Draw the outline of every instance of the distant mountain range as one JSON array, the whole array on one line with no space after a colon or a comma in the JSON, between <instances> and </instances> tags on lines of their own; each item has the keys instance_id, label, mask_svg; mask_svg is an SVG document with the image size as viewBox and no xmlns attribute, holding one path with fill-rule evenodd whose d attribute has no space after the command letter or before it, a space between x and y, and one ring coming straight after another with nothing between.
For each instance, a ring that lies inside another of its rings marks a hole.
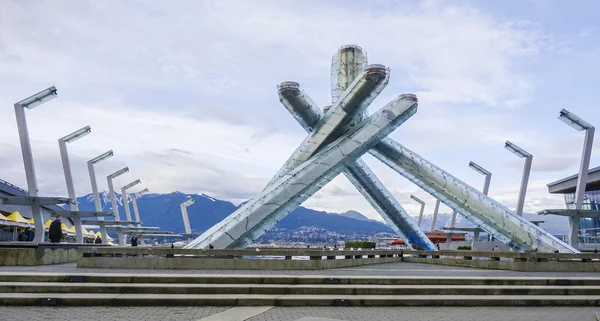
<instances>
[{"instance_id":1,"label":"distant mountain range","mask_svg":"<svg viewBox=\"0 0 600 321\"><path fill-rule=\"evenodd\" d=\"M339 241L350 239L368 239L379 233L389 234L393 232L391 228L384 223L374 220L370 220L360 213L353 211L339 214L313 210L300 206L266 233L259 241L272 240L278 241L285 240L300 242L312 242L328 240ZM171 231L177 233L185 232L179 205L191 197L196 202L187 208L193 234L200 234L222 220L244 204L237 206L227 201L219 200L204 194L186 194L179 192L175 192L167 194L146 194L138 197L137 202L141 220L144 226L158 226L163 231ZM89 194L78 199L79 210L94 210L93 194ZM112 206L108 192L102 192L100 196L101 204L104 211L112 211ZM121 220L126 219L122 196L117 194L118 209ZM131 213L133 219L134 215L132 208Z\"/></svg>"},{"instance_id":2,"label":"distant mountain range","mask_svg":"<svg viewBox=\"0 0 600 321\"><path fill-rule=\"evenodd\" d=\"M301 206L271 228L258 242L331 242L353 239L369 239L394 236L392 229L384 223L375 220L369 219L357 211L348 211L344 213L331 213L309 209ZM176 233L184 233L184 228L179 205L191 197L196 202L188 208L188 214L193 234L200 234L222 220L240 207L243 203L237 206L227 201L219 200L204 194L187 194L179 192L175 192L167 194L146 194L138 197L137 202L143 226L157 226L163 231L170 231ZM541 226L554 234L566 234L567 228L567 221L565 217L551 216L542 216L525 214L526 218L547 221ZM89 194L78 199L80 210L94 210L93 196ZM435 228L439 228L450 225L451 213L439 213ZM103 211L112 211L112 206L108 192L102 192L100 196ZM122 196L117 194L118 209L121 220L126 220ZM423 230L427 231L431 228L432 215L424 215L421 226ZM458 215L456 226L471 226L469 222Z\"/></svg>"}]
</instances>

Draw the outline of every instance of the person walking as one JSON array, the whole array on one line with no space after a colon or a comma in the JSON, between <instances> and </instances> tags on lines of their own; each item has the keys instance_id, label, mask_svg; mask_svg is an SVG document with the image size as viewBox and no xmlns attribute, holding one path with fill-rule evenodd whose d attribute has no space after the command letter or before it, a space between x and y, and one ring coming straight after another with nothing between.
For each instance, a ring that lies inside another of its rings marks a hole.
<instances>
[{"instance_id":1,"label":"person walking","mask_svg":"<svg viewBox=\"0 0 600 321\"><path fill-rule=\"evenodd\" d=\"M60 242L62 238L62 227L61 216L57 215L55 219L50 225L49 232L49 238L51 243L60 243Z\"/></svg>"},{"instance_id":2,"label":"person walking","mask_svg":"<svg viewBox=\"0 0 600 321\"><path fill-rule=\"evenodd\" d=\"M138 237L135 235L133 235L131 239L131 246L133 247L137 247L138 245Z\"/></svg>"},{"instance_id":3,"label":"person walking","mask_svg":"<svg viewBox=\"0 0 600 321\"><path fill-rule=\"evenodd\" d=\"M96 237L94 241L95 244L102 244L102 240L100 236L99 235L97 236Z\"/></svg>"}]
</instances>

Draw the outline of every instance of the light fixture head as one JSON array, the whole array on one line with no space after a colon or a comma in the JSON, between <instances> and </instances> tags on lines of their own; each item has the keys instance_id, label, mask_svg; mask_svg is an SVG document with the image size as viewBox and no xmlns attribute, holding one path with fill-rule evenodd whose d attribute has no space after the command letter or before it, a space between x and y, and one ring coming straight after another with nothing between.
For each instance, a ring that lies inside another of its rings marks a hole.
<instances>
[{"instance_id":1,"label":"light fixture head","mask_svg":"<svg viewBox=\"0 0 600 321\"><path fill-rule=\"evenodd\" d=\"M78 139L91 133L91 127L88 125L60 139L61 140L70 143L77 140Z\"/></svg>"},{"instance_id":2,"label":"light fixture head","mask_svg":"<svg viewBox=\"0 0 600 321\"><path fill-rule=\"evenodd\" d=\"M195 200L190 198L191 199L186 200L185 202L181 204L182 206L187 207L195 203Z\"/></svg>"},{"instance_id":3,"label":"light fixture head","mask_svg":"<svg viewBox=\"0 0 600 321\"><path fill-rule=\"evenodd\" d=\"M94 164L99 162L105 159L112 157L114 154L115 153L111 150L108 151L88 161L88 163L90 163Z\"/></svg>"},{"instance_id":4,"label":"light fixture head","mask_svg":"<svg viewBox=\"0 0 600 321\"><path fill-rule=\"evenodd\" d=\"M57 95L57 89L53 86L31 96L16 103L16 104L25 108L31 109L48 101L54 99Z\"/></svg>"},{"instance_id":5,"label":"light fixture head","mask_svg":"<svg viewBox=\"0 0 600 321\"><path fill-rule=\"evenodd\" d=\"M558 119L562 121L573 128L579 131L583 131L593 128L595 127L574 114L565 109L561 109L559 113Z\"/></svg>"},{"instance_id":6,"label":"light fixture head","mask_svg":"<svg viewBox=\"0 0 600 321\"><path fill-rule=\"evenodd\" d=\"M426 203L417 197L413 195L411 195L410 198L423 205L424 204Z\"/></svg>"},{"instance_id":7,"label":"light fixture head","mask_svg":"<svg viewBox=\"0 0 600 321\"><path fill-rule=\"evenodd\" d=\"M107 176L108 179L112 179L129 171L129 167L126 167L122 169Z\"/></svg>"},{"instance_id":8,"label":"light fixture head","mask_svg":"<svg viewBox=\"0 0 600 321\"><path fill-rule=\"evenodd\" d=\"M510 151L519 157L524 158L528 157L532 157L532 155L521 148L514 144L509 141L506 141L505 144L505 149L509 150Z\"/></svg>"},{"instance_id":9,"label":"light fixture head","mask_svg":"<svg viewBox=\"0 0 600 321\"><path fill-rule=\"evenodd\" d=\"M142 182L138 179L122 187L122 189L126 190L136 185L141 183Z\"/></svg>"},{"instance_id":10,"label":"light fixture head","mask_svg":"<svg viewBox=\"0 0 600 321\"><path fill-rule=\"evenodd\" d=\"M473 169L479 173L486 176L489 175L491 175L491 172L490 172L479 165L471 161L469 163L469 167Z\"/></svg>"},{"instance_id":11,"label":"light fixture head","mask_svg":"<svg viewBox=\"0 0 600 321\"><path fill-rule=\"evenodd\" d=\"M150 191L148 190L150 189L146 188L142 190L137 192L138 193L134 193L138 196L141 195Z\"/></svg>"}]
</instances>

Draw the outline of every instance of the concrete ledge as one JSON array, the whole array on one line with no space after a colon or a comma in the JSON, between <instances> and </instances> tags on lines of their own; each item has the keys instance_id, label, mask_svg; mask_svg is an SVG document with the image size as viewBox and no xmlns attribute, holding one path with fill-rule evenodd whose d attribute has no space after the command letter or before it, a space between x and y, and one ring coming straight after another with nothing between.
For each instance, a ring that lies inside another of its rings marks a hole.
<instances>
[{"instance_id":1,"label":"concrete ledge","mask_svg":"<svg viewBox=\"0 0 600 321\"><path fill-rule=\"evenodd\" d=\"M496 296L446 295L432 295L380 296L348 295L342 296L320 295L178 295L132 294L65 294L47 293L41 294L29 293L0 294L0 305L37 306L45 305L66 306L334 306L338 305L359 306L600 306L600 296L536 296L518 295Z\"/></svg>"},{"instance_id":2,"label":"concrete ledge","mask_svg":"<svg viewBox=\"0 0 600 321\"><path fill-rule=\"evenodd\" d=\"M72 262L76 262L78 253L76 248L47 248L30 247L26 248L0 248L0 266L32 266L41 265L56 264Z\"/></svg>"},{"instance_id":3,"label":"concrete ledge","mask_svg":"<svg viewBox=\"0 0 600 321\"><path fill-rule=\"evenodd\" d=\"M5 283L14 282L74 282L73 279L78 279L78 284L93 283L101 284L112 283L149 284L170 284L174 285L183 284L245 284L249 285L264 284L277 284L281 285L292 284L308 285L313 284L326 284L330 281L336 281L336 284L371 285L432 285L436 286L447 285L478 285L493 286L497 285L514 286L552 286L556 285L583 286L600 286L600 277L558 277L467 277L463 276L443 277L379 276L342 276L320 275L259 275L237 274L181 274L139 273L133 271L129 273L57 273L47 272L43 273L19 272L0 272L0 281Z\"/></svg>"},{"instance_id":4,"label":"concrete ledge","mask_svg":"<svg viewBox=\"0 0 600 321\"><path fill-rule=\"evenodd\" d=\"M339 268L373 264L378 264L402 261L401 257L370 258L350 259L302 260L282 260L260 259L231 259L209 258L196 258L176 257L170 258L158 257L140 257L78 257L77 262L77 268L108 268L131 269L204 269L227 270L313 270Z\"/></svg>"},{"instance_id":5,"label":"concrete ledge","mask_svg":"<svg viewBox=\"0 0 600 321\"><path fill-rule=\"evenodd\" d=\"M538 262L524 261L511 261L489 260L472 260L449 258L432 258L410 257L404 257L403 262L423 263L443 265L467 267L487 269L520 271L535 272L600 272L600 261L583 262L579 261L542 261Z\"/></svg>"},{"instance_id":6,"label":"concrete ledge","mask_svg":"<svg viewBox=\"0 0 600 321\"><path fill-rule=\"evenodd\" d=\"M481 295L531 295L535 296L546 295L584 296L600 294L600 286L527 286L449 285L437 285L433 286L425 285L357 285L341 284L333 285L320 283L316 284L139 284L117 283L52 283L22 282L5 282L0 284L0 293L42 293L64 294L68 293L95 294L128 294L203 295L208 294L225 295L329 295L334 297L349 295L384 296L395 295Z\"/></svg>"}]
</instances>

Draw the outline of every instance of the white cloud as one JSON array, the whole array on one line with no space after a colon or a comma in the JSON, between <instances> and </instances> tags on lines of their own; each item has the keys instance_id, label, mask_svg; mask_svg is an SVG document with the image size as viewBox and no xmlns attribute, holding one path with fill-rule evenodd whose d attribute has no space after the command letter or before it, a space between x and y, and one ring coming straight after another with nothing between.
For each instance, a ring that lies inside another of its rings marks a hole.
<instances>
[{"instance_id":1,"label":"white cloud","mask_svg":"<svg viewBox=\"0 0 600 321\"><path fill-rule=\"evenodd\" d=\"M217 197L238 201L257 193L305 135L276 99L276 83L294 78L321 105L329 104L329 59L339 46L350 43L358 44L368 51L370 63L383 63L392 68L392 80L371 111L400 92L418 92L421 110L393 136L422 152L434 152L450 145L460 148L498 144L507 139L541 140L536 128L519 128L507 112L534 101L535 83L526 67L553 41L535 25L500 21L482 10L440 2L357 4L325 2L262 2L260 6L245 1L179 2L175 5L157 1L67 1L39 2L1 1L0 6L0 106L6 106L53 83L60 90L58 99L27 113L41 191L49 193L64 193L56 139L88 123L92 126L92 135L69 145L78 191L90 191L84 161L111 148L115 150L115 159L99 166L99 177L127 164L133 168L127 179L139 176L154 192L201 191ZM357 209L373 217L378 216L345 178L338 178L305 204L334 211ZM23 185L23 176L16 129L11 108L0 108L1 145L4 156L0 176ZM416 209L407 198L412 191L425 198L415 187L380 164L373 167L408 210ZM535 168L556 168L559 164L540 166Z\"/></svg>"}]
</instances>

